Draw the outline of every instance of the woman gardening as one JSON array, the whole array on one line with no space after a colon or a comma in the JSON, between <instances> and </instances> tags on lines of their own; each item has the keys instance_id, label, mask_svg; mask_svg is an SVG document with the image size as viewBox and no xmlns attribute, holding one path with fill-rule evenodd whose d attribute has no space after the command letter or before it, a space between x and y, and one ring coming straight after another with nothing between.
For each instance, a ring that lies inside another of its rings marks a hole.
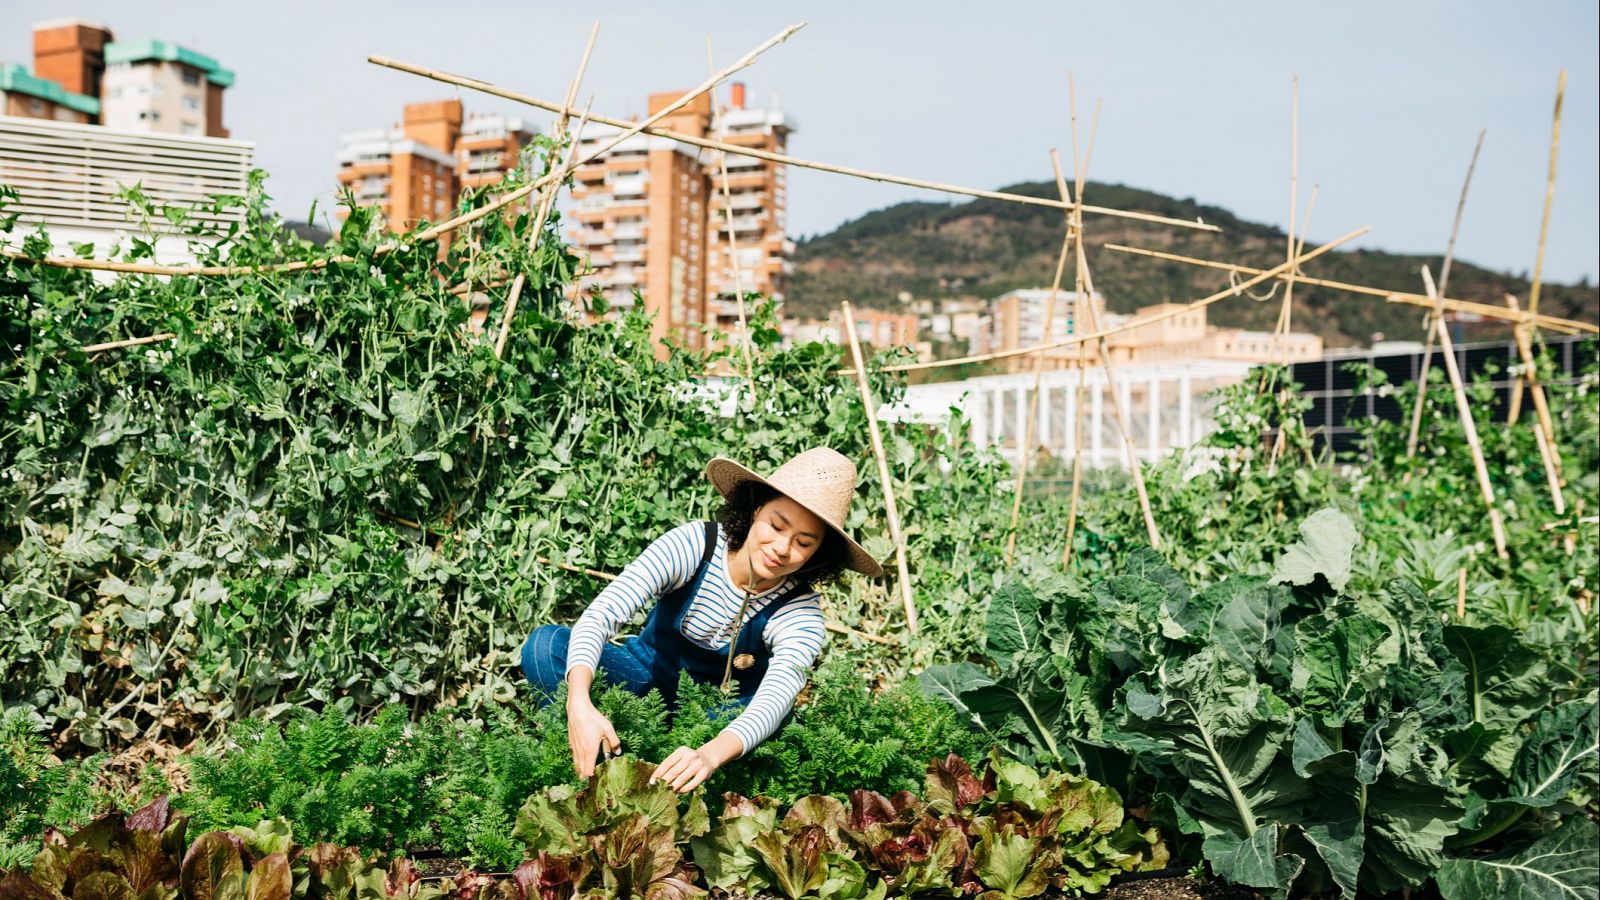
<instances>
[{"instance_id":1,"label":"woman gardening","mask_svg":"<svg viewBox=\"0 0 1600 900\"><path fill-rule=\"evenodd\" d=\"M834 450L816 447L791 458L766 479L726 457L713 459L705 471L725 501L717 522L687 522L656 540L601 593L572 626L545 625L532 632L522 650L522 671L533 686L552 697L563 678L568 682L567 720L574 765L580 778L592 775L601 747L610 755L622 749L611 722L594 707L589 693L596 670L603 670L610 681L642 696L653 687L674 704L680 671L703 683L729 685L745 709L719 734L700 748L678 747L652 773L681 793L696 788L727 762L744 755L778 729L807 683L826 636L817 587L847 569L874 576L883 574L880 565L842 529L857 479L854 464ZM653 605L639 634L616 646L608 643L625 623L652 601Z\"/></svg>"}]
</instances>

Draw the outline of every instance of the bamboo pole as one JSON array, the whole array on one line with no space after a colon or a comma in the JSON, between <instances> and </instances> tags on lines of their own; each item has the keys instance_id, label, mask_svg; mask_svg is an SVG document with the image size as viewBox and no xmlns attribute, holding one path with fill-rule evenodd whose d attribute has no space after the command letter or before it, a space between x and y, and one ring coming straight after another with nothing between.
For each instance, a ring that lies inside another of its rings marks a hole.
<instances>
[{"instance_id":1,"label":"bamboo pole","mask_svg":"<svg viewBox=\"0 0 1600 900\"><path fill-rule=\"evenodd\" d=\"M1383 298L1390 302L1433 309L1437 302L1446 310L1469 313L1505 322L1534 322L1542 329L1566 333L1600 333L1600 325L1540 314L1536 316L1526 312L1514 314L1499 306L1450 298L1436 299L1423 295L1371 287L1344 282L1296 275L1297 283ZM1172 261L1244 275L1258 276L1270 271L1269 278L1283 279L1282 266L1269 270L1111 243L1101 246L1111 251ZM1247 284L1258 284L1259 280L1253 280Z\"/></svg>"},{"instance_id":2,"label":"bamboo pole","mask_svg":"<svg viewBox=\"0 0 1600 900\"><path fill-rule=\"evenodd\" d=\"M1436 333L1455 397L1458 413L1468 444L1478 484L1489 513L1497 555L1504 560L1509 558L1502 515L1497 505L1469 401L1466 396L1461 374L1455 358L1453 342L1442 319L1434 318L1431 323ZM1421 270L1427 291L1431 294L1436 292L1430 270L1424 265Z\"/></svg>"},{"instance_id":3,"label":"bamboo pole","mask_svg":"<svg viewBox=\"0 0 1600 900\"><path fill-rule=\"evenodd\" d=\"M1559 152L1562 109L1568 72L1564 69L1560 71L1553 116L1546 190L1541 220L1540 234L1527 310L1532 314L1538 313L1542 282L1542 267L1544 259L1551 211L1554 196Z\"/></svg>"},{"instance_id":4,"label":"bamboo pole","mask_svg":"<svg viewBox=\"0 0 1600 900\"><path fill-rule=\"evenodd\" d=\"M843 317L875 457L884 495L886 511L895 548L899 583L909 631L915 636L919 631L918 620L906 556L905 540L902 531L890 472L877 421L875 406L868 381L850 304L845 301L842 305Z\"/></svg>"},{"instance_id":5,"label":"bamboo pole","mask_svg":"<svg viewBox=\"0 0 1600 900\"><path fill-rule=\"evenodd\" d=\"M1025 439L1019 443L1019 462L1004 564L1010 566L1013 562L1017 530L1028 469L1029 455L1035 439L1035 431L1045 357L1041 354L1035 357L1033 393L1030 400L1025 432ZM1048 301L1042 334L1047 341L1051 335L1056 304L1073 238L1073 229L1069 226L1063 239ZM1051 149L1052 156L1057 151Z\"/></svg>"},{"instance_id":6,"label":"bamboo pole","mask_svg":"<svg viewBox=\"0 0 1600 900\"><path fill-rule=\"evenodd\" d=\"M1214 304L1231 296L1237 296L1249 288L1279 275L1289 264L1285 263L1264 271L1251 278L1167 312L1145 317L1102 331L1077 336L1061 341L934 362L893 365L884 367L885 372L912 371L987 362L1047 352L1061 348L1095 341L1183 315L1188 312ZM1369 232L1371 226L1364 226L1300 256L1294 263L1303 264ZM855 375L855 369L839 369L836 374L842 377Z\"/></svg>"},{"instance_id":7,"label":"bamboo pole","mask_svg":"<svg viewBox=\"0 0 1600 900\"><path fill-rule=\"evenodd\" d=\"M1144 482L1136 449L1131 438L1106 339L1103 335L1097 339L1101 367L1105 374L1114 417L1128 457L1129 467L1152 548L1159 549L1162 543ZM1093 309L1094 285L1084 249L1081 232L1076 245L1079 266L1083 268L1083 279L1089 302L1084 305L1083 311L1091 329L1098 329L1097 316Z\"/></svg>"},{"instance_id":8,"label":"bamboo pole","mask_svg":"<svg viewBox=\"0 0 1600 900\"><path fill-rule=\"evenodd\" d=\"M1479 134L1459 197L1442 266L1438 290L1439 299L1446 295L1455 246L1472 178L1486 134L1486 129L1482 129ZM1420 436L1420 427L1428 383L1434 332L1430 326L1427 330L1418 380L1418 390L1411 421L1407 444L1406 459L1414 458ZM1442 316L1442 300L1436 300L1433 316Z\"/></svg>"},{"instance_id":9,"label":"bamboo pole","mask_svg":"<svg viewBox=\"0 0 1600 900\"><path fill-rule=\"evenodd\" d=\"M163 266L56 257L33 258L0 247L0 253L16 260L55 267L159 275L239 276L255 274L296 272L324 268L330 265L358 261L353 257L342 255L315 260L253 266ZM673 103L639 123L620 123L626 129L605 144L577 161L576 166L580 166L604 155L617 145L677 111L727 78L752 64L757 57L787 39L807 23L801 22L787 27L696 88L686 93ZM419 232L389 241L374 249L372 256L382 256L406 246L431 240L488 216L532 194L556 180L557 172L552 173L498 197L495 201ZM552 106L554 112L564 108Z\"/></svg>"},{"instance_id":10,"label":"bamboo pole","mask_svg":"<svg viewBox=\"0 0 1600 900\"><path fill-rule=\"evenodd\" d=\"M1457 601L1456 612L1458 621L1464 620L1465 614L1465 607L1467 587L1467 573L1465 568L1458 569L1457 590Z\"/></svg>"},{"instance_id":11,"label":"bamboo pole","mask_svg":"<svg viewBox=\"0 0 1600 900\"><path fill-rule=\"evenodd\" d=\"M1035 443L1038 409L1041 398L1043 372L1046 360L1043 354L1034 357L1034 371L1033 392L1030 399L1023 440L1019 444L1019 458L1014 498L1004 563L1009 567L1013 559L1022 502L1029 469L1030 456ZM1053 335L1053 323L1060 289L1068 256L1076 230L1075 221L1082 218L1071 212L1068 220L1046 308L1041 340L1047 340ZM1058 152L1052 147L1050 154L1053 166L1060 171ZM1092 150L1098 119L1098 107L1095 124L1091 129L1089 145ZM1065 183L1058 183L1058 191L1065 191ZM1062 200L1070 202L1070 196L1062 192Z\"/></svg>"},{"instance_id":12,"label":"bamboo pole","mask_svg":"<svg viewBox=\"0 0 1600 900\"><path fill-rule=\"evenodd\" d=\"M1058 200L965 187L809 160L682 133L663 128L648 127L641 130L645 133L689 145L792 166L854 177L882 183L895 184L952 194L1032 205L1071 209ZM498 96L548 111L558 111L559 107L548 101L498 87L490 83L380 56L368 56L369 63ZM1145 213L1094 206L1085 206L1085 212L1094 214L1220 233L1221 228L1196 220L1178 219ZM632 122L598 115L591 118L595 123L628 128Z\"/></svg>"},{"instance_id":13,"label":"bamboo pole","mask_svg":"<svg viewBox=\"0 0 1600 900\"><path fill-rule=\"evenodd\" d=\"M1273 339L1278 348L1277 365L1285 370L1289 366L1287 342L1283 340L1287 335L1290 321L1284 312L1286 307L1280 309L1280 318ZM1295 257L1304 247L1320 186L1314 185L1298 238L1289 257ZM1269 477L1276 472L1276 464L1286 444L1286 429L1280 421L1269 457L1268 473ZM1278 388L1279 408L1283 408L1289 386L1285 384ZM1287 301L1295 281L1291 278L1285 282L1286 287L1285 296ZM1273 379L1277 379L1277 372L1273 371ZM1289 271L1293 275L1295 268L1291 267Z\"/></svg>"},{"instance_id":14,"label":"bamboo pole","mask_svg":"<svg viewBox=\"0 0 1600 900\"><path fill-rule=\"evenodd\" d=\"M718 162L724 217L724 225L729 263L732 271L736 298L739 328L738 337L745 367L746 382L752 392L754 391L754 367L748 326L741 267L738 256L731 203L731 194L726 151L719 151ZM725 138L722 129L722 118L713 101L712 106L712 131ZM714 72L714 61L711 35L706 36L708 65Z\"/></svg>"},{"instance_id":15,"label":"bamboo pole","mask_svg":"<svg viewBox=\"0 0 1600 900\"><path fill-rule=\"evenodd\" d=\"M1082 432L1083 418L1082 414L1087 366L1084 350L1085 345L1079 344L1078 382L1075 389L1074 408L1076 419L1073 424L1074 434L1074 451L1066 542L1062 556L1062 567L1064 572L1070 570L1081 491L1080 486L1082 470ZM1081 283L1078 288L1078 295L1082 296Z\"/></svg>"},{"instance_id":16,"label":"bamboo pole","mask_svg":"<svg viewBox=\"0 0 1600 900\"><path fill-rule=\"evenodd\" d=\"M528 245L530 259L536 264L536 253L541 240L544 225L553 206L556 193L574 169L582 134L592 107L592 96L571 136L571 145L564 163L552 169L559 175L542 193L538 209L529 234ZM597 19L592 28L575 77L570 83L554 132L558 136L566 133L571 108L575 101L594 47L600 24ZM501 359L525 281L525 272L518 271L513 281L494 346L494 357Z\"/></svg>"},{"instance_id":17,"label":"bamboo pole","mask_svg":"<svg viewBox=\"0 0 1600 900\"><path fill-rule=\"evenodd\" d=\"M1534 429L1556 515L1564 515L1566 506L1562 490L1561 459L1546 394L1537 376L1537 365L1527 327L1518 325L1512 331L1525 372L1516 382L1527 384L1537 415ZM1510 309L1517 310L1518 302L1514 295L1506 294L1505 301Z\"/></svg>"},{"instance_id":18,"label":"bamboo pole","mask_svg":"<svg viewBox=\"0 0 1600 900\"><path fill-rule=\"evenodd\" d=\"M1539 238L1529 297L1528 312L1537 315L1542 289L1542 268L1546 248L1551 210L1553 203L1557 170L1562 109L1567 74L1565 69L1560 71L1553 117L1546 191L1543 205ZM1520 379L1513 383L1507 420L1508 425L1515 424L1520 415L1525 382Z\"/></svg>"},{"instance_id":19,"label":"bamboo pole","mask_svg":"<svg viewBox=\"0 0 1600 900\"><path fill-rule=\"evenodd\" d=\"M116 349L120 349L167 341L177 338L175 333L168 332L154 335L89 345L80 348L81 352L91 354Z\"/></svg>"},{"instance_id":20,"label":"bamboo pole","mask_svg":"<svg viewBox=\"0 0 1600 900\"><path fill-rule=\"evenodd\" d=\"M1286 237L1285 259L1292 262L1296 255L1296 224L1298 177L1299 92L1298 87L1298 74L1292 77L1289 216ZM1292 312L1292 297L1296 274L1295 268L1292 264L1283 278L1284 291L1278 319L1273 334L1273 352L1282 342L1282 337L1289 331ZM1273 466L1276 460L1276 444L1273 455Z\"/></svg>"}]
</instances>

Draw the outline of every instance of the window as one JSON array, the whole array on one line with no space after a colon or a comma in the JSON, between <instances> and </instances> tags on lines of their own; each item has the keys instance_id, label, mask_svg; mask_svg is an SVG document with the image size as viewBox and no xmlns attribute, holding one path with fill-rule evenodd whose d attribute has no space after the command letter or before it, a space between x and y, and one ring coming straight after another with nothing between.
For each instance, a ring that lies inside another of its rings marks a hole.
<instances>
[{"instance_id":1,"label":"window","mask_svg":"<svg viewBox=\"0 0 1600 900\"><path fill-rule=\"evenodd\" d=\"M192 86L197 86L200 82L199 74L195 70L188 68L182 68L180 71L180 76L184 84Z\"/></svg>"},{"instance_id":2,"label":"window","mask_svg":"<svg viewBox=\"0 0 1600 900\"><path fill-rule=\"evenodd\" d=\"M195 135L200 133L200 128L196 123L190 122L183 122L181 128L182 133L188 135Z\"/></svg>"},{"instance_id":3,"label":"window","mask_svg":"<svg viewBox=\"0 0 1600 900\"><path fill-rule=\"evenodd\" d=\"M191 96L184 96L181 102L182 108L187 111L200 111L200 105L198 98Z\"/></svg>"},{"instance_id":4,"label":"window","mask_svg":"<svg viewBox=\"0 0 1600 900\"><path fill-rule=\"evenodd\" d=\"M44 104L39 99L33 99L30 103L30 109L33 115L43 115L44 111Z\"/></svg>"}]
</instances>

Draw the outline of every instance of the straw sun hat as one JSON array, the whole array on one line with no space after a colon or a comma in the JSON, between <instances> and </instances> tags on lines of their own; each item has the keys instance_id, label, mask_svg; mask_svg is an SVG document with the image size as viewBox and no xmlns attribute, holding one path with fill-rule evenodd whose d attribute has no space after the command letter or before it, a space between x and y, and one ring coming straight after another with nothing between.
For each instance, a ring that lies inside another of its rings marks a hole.
<instances>
[{"instance_id":1,"label":"straw sun hat","mask_svg":"<svg viewBox=\"0 0 1600 900\"><path fill-rule=\"evenodd\" d=\"M729 458L716 457L707 465L706 474L725 499L740 483L755 482L773 488L823 520L846 544L846 568L874 577L883 575L883 568L843 528L855 487L856 468L849 459L832 449L819 447L804 451L782 465L767 479Z\"/></svg>"}]
</instances>

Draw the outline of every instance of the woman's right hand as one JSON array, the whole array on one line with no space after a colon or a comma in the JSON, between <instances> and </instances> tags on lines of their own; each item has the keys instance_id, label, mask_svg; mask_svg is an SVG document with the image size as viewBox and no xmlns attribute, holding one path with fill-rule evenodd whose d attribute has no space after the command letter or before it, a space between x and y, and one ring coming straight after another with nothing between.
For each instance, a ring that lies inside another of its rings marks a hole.
<instances>
[{"instance_id":1,"label":"woman's right hand","mask_svg":"<svg viewBox=\"0 0 1600 900\"><path fill-rule=\"evenodd\" d=\"M573 755L574 769L580 778L590 778L593 774L602 744L609 752L620 752L620 742L610 721L594 707L586 697L570 699L567 705L567 714L569 746Z\"/></svg>"}]
</instances>

